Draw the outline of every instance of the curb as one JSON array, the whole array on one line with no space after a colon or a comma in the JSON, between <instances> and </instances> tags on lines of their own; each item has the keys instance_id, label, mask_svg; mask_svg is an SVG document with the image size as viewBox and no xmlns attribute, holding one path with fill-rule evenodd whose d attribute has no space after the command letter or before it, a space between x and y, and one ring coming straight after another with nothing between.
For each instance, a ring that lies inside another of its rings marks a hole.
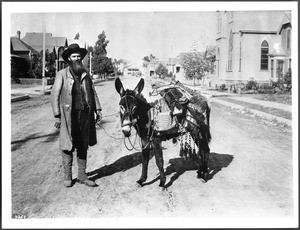
<instances>
[{"instance_id":1,"label":"curb","mask_svg":"<svg viewBox=\"0 0 300 230\"><path fill-rule=\"evenodd\" d=\"M271 121L277 121L277 122L285 124L291 127L292 127L292 121L284 118L269 114L264 112L251 109L248 109L247 107L239 105L225 101L217 99L218 98L214 98L210 101L213 102L215 102L222 105L235 109L243 110L248 111L253 114L257 116L265 119Z\"/></svg>"},{"instance_id":2,"label":"curb","mask_svg":"<svg viewBox=\"0 0 300 230\"><path fill-rule=\"evenodd\" d=\"M13 102L29 99L30 98L28 94L26 95L19 96L13 97L11 98L11 102Z\"/></svg>"}]
</instances>

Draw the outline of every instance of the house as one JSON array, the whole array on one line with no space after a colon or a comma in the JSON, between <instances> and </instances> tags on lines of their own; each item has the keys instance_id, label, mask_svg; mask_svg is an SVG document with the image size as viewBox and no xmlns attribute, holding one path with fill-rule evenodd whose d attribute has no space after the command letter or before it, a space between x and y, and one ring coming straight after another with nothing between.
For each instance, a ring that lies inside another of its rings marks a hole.
<instances>
[{"instance_id":1,"label":"house","mask_svg":"<svg viewBox=\"0 0 300 230\"><path fill-rule=\"evenodd\" d=\"M36 54L38 53L34 48L27 44L17 37L11 37L10 40L10 51L12 56L14 57L21 58L29 60L31 60L31 56L32 54Z\"/></svg>"},{"instance_id":2,"label":"house","mask_svg":"<svg viewBox=\"0 0 300 230\"><path fill-rule=\"evenodd\" d=\"M28 44L32 47L39 52L42 50L43 50L43 33L29 32L22 38L22 42L23 41ZM55 47L67 47L68 45L67 38L65 37L53 37L51 33L45 33L45 47L46 51L48 48L49 52L52 52Z\"/></svg>"},{"instance_id":3,"label":"house","mask_svg":"<svg viewBox=\"0 0 300 230\"><path fill-rule=\"evenodd\" d=\"M51 33L45 33L45 49L55 53L56 57L56 70L58 71L66 67L66 63L64 61L61 56L62 53L68 45L68 39L65 37L53 37ZM43 33L29 32L22 38L22 41L28 44L32 47L39 52L43 50ZM20 39L20 33L18 30L18 35Z\"/></svg>"},{"instance_id":4,"label":"house","mask_svg":"<svg viewBox=\"0 0 300 230\"><path fill-rule=\"evenodd\" d=\"M181 69L180 58L178 57L174 58L169 58L167 63L166 66L167 69L169 73L172 72L172 74L176 74L175 75L179 73Z\"/></svg>"},{"instance_id":5,"label":"house","mask_svg":"<svg viewBox=\"0 0 300 230\"><path fill-rule=\"evenodd\" d=\"M129 75L134 76L139 76L140 74L141 73L139 68L137 67L129 66L131 67L125 67L124 70L124 75L127 76L131 76Z\"/></svg>"},{"instance_id":6,"label":"house","mask_svg":"<svg viewBox=\"0 0 300 230\"><path fill-rule=\"evenodd\" d=\"M10 40L10 47L11 59L12 63L14 63L19 71L23 76L14 76L17 77L22 77L28 74L31 68L31 61L33 56L31 55L39 53L36 50L24 42L17 36L18 37L11 37Z\"/></svg>"},{"instance_id":7,"label":"house","mask_svg":"<svg viewBox=\"0 0 300 230\"><path fill-rule=\"evenodd\" d=\"M285 11L218 11L216 20L217 24L216 49L216 67L215 72L209 83L211 87L218 87L223 84L230 86L231 85L246 84L251 78L259 83L268 83L272 80L276 80L275 67L275 63L280 56L283 61L283 55L288 55L287 53L283 54L281 47L282 39L280 39L280 33L285 34L288 29L290 21Z\"/></svg>"},{"instance_id":8,"label":"house","mask_svg":"<svg viewBox=\"0 0 300 230\"><path fill-rule=\"evenodd\" d=\"M271 78L274 79L282 77L291 67L291 33L292 29L291 22L291 13L287 11L284 15L284 16L277 32L277 34L279 37L277 41L274 45L274 49L269 52L269 55L271 63Z\"/></svg>"},{"instance_id":9,"label":"house","mask_svg":"<svg viewBox=\"0 0 300 230\"><path fill-rule=\"evenodd\" d=\"M160 63L163 63L160 61L156 58L155 58L151 60L149 60L151 61L147 63L144 69L145 73L144 71L144 76L147 77L152 77L156 76L156 75L155 71L157 67L158 67Z\"/></svg>"}]
</instances>

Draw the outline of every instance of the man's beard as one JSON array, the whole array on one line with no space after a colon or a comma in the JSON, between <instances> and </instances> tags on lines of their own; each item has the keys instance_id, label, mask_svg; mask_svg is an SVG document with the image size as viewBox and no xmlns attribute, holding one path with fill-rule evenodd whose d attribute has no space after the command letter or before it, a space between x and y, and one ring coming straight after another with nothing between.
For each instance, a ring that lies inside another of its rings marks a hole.
<instances>
[{"instance_id":1,"label":"man's beard","mask_svg":"<svg viewBox=\"0 0 300 230\"><path fill-rule=\"evenodd\" d=\"M82 61L76 60L74 61L70 61L69 64L70 67L73 71L75 75L81 75L84 71L85 73L85 69L83 65Z\"/></svg>"}]
</instances>

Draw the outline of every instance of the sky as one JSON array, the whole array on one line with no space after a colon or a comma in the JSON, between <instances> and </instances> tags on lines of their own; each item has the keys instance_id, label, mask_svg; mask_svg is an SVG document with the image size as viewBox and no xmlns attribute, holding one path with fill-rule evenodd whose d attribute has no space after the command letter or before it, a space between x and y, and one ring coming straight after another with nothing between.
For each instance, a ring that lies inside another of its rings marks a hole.
<instances>
[{"instance_id":1,"label":"sky","mask_svg":"<svg viewBox=\"0 0 300 230\"><path fill-rule=\"evenodd\" d=\"M10 36L16 36L17 30L21 31L21 39L28 32L42 32L44 24L47 33L52 33L52 36L65 37L72 40L78 32L81 39L85 40L90 46L94 46L99 34L104 31L109 42L107 47L108 57L127 60L137 67L141 67L143 57L148 56L152 54L162 61L167 60L171 57L176 57L182 52L187 52L193 48L203 51L206 45L210 45L215 43L217 25L216 14L217 10L281 10L289 4L277 2L268 3L260 2L130 2L46 2L16 2L14 3L3 3L4 25L4 29L10 30Z\"/></svg>"},{"instance_id":2,"label":"sky","mask_svg":"<svg viewBox=\"0 0 300 230\"><path fill-rule=\"evenodd\" d=\"M178 56L180 52L188 52L193 46L201 51L208 45L215 42L216 28L216 12L205 12L201 11L187 12L150 12L82 12L56 13L11 13L11 36L16 36L17 31L21 31L21 38L23 38L27 32L43 32L43 22L45 22L45 28L47 33L51 33L55 37L66 37L72 40L78 32L80 34L80 38L86 41L90 46L94 46L99 34L104 31L109 42L107 47L108 57L120 59L121 58L125 59L137 66L142 65L142 58L151 54L162 60L166 60L170 57L174 57Z\"/></svg>"}]
</instances>

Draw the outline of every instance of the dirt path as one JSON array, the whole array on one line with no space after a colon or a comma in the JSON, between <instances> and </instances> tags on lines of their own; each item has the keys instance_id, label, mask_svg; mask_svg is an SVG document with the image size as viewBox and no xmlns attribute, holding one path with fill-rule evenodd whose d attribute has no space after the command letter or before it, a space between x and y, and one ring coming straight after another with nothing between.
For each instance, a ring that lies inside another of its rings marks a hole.
<instances>
[{"instance_id":1,"label":"dirt path","mask_svg":"<svg viewBox=\"0 0 300 230\"><path fill-rule=\"evenodd\" d=\"M12 214L24 214L29 218L37 218L94 217L98 218L111 217L177 217L186 218L195 217L199 218L210 217L241 217L284 218L293 216L293 177L292 134L288 132L284 132L279 128L258 122L249 117L238 114L225 107L212 102L211 124L212 136L210 161L210 180L206 183L196 178L196 171L192 162L186 162L179 157L179 146L174 146L171 141L163 143L165 168L167 173L167 187L164 191L158 187L158 171L154 158L150 161L147 185L141 188L134 182L139 178L141 170L141 160L140 153L135 151L128 152L121 140L111 138L107 134L117 138L122 137L118 112L119 95L115 92L113 80L96 84L96 89L103 107L103 128L97 127L98 144L88 150L88 175L92 177L99 186L95 188L90 188L76 183L72 188L63 188L62 181L63 175L60 152L58 150L58 133L53 126L53 121L49 95L44 96L41 103L39 98L12 104L12 143L11 147L12 177ZM132 88L138 83L139 78L128 78L123 80L125 88ZM150 83L146 82L144 93L146 98L150 89ZM76 161L74 163L73 178L77 175ZM202 226L200 221L198 227Z\"/></svg>"}]
</instances>

